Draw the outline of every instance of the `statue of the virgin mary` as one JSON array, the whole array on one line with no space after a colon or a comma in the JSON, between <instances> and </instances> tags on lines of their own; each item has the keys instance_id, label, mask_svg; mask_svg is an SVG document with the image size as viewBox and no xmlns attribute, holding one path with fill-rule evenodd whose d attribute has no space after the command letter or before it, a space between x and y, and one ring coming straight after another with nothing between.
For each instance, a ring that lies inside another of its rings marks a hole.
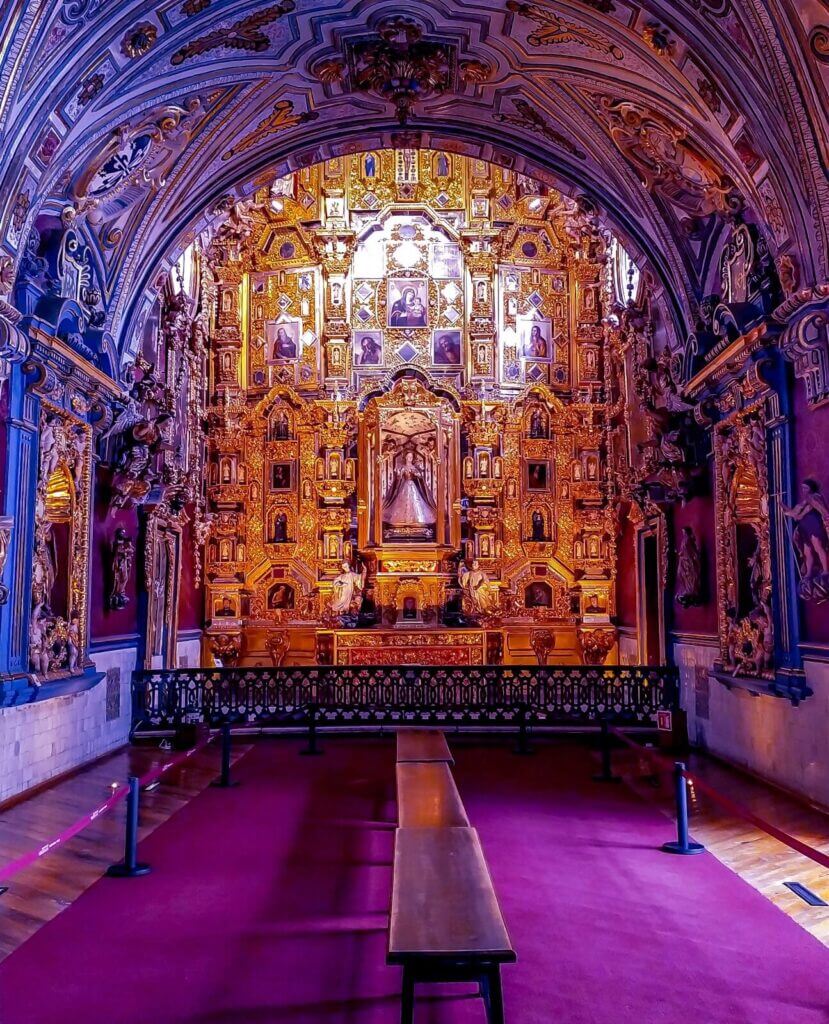
<instances>
[{"instance_id":1,"label":"statue of the virgin mary","mask_svg":"<svg viewBox=\"0 0 829 1024\"><path fill-rule=\"evenodd\" d=\"M436 520L436 507L428 488L425 483L421 469L414 461L414 452L410 450L405 453L403 464L396 467L391 485L384 499L383 522L393 528L392 532L415 538L419 533L432 539Z\"/></svg>"}]
</instances>

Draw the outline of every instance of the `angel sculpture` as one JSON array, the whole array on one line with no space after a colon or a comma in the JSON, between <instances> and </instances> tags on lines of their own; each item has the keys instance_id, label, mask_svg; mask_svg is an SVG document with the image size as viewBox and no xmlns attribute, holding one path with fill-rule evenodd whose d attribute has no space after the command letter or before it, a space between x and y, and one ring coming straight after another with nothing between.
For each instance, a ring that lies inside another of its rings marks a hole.
<instances>
[{"instance_id":1,"label":"angel sculpture","mask_svg":"<svg viewBox=\"0 0 829 1024\"><path fill-rule=\"evenodd\" d=\"M342 571L334 580L331 600L329 606L330 613L335 616L347 615L350 611L352 604L365 586L366 570L364 566L361 572L352 571L348 562L344 561L341 565Z\"/></svg>"},{"instance_id":2,"label":"angel sculpture","mask_svg":"<svg viewBox=\"0 0 829 1024\"><path fill-rule=\"evenodd\" d=\"M496 615L499 610L499 592L497 584L493 584L481 568L478 561L474 559L470 570L463 563L460 568L458 577L462 592L464 607L474 616Z\"/></svg>"}]
</instances>

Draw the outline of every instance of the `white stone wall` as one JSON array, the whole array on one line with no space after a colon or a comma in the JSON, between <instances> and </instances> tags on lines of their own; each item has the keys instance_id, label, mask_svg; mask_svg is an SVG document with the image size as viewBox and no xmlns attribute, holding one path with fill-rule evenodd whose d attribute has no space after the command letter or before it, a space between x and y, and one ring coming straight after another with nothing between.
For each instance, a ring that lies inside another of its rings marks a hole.
<instances>
[{"instance_id":1,"label":"white stone wall","mask_svg":"<svg viewBox=\"0 0 829 1024\"><path fill-rule=\"evenodd\" d=\"M765 696L752 696L747 690L729 689L707 674L719 654L715 638L698 638L693 642L678 642L674 645L676 661L680 668L682 706L687 710L689 735L691 742L819 804L829 807L829 745L827 741L827 723L829 719L829 661L805 660L806 677L815 694L796 707L786 700Z\"/></svg>"},{"instance_id":2,"label":"white stone wall","mask_svg":"<svg viewBox=\"0 0 829 1024\"><path fill-rule=\"evenodd\" d=\"M136 658L136 648L131 647L92 654L97 671L105 672L105 678L88 690L24 705L0 709L0 802L97 758L127 742L131 717L130 681Z\"/></svg>"},{"instance_id":3,"label":"white stone wall","mask_svg":"<svg viewBox=\"0 0 829 1024\"><path fill-rule=\"evenodd\" d=\"M177 663L180 668L197 668L201 667L201 634L194 636L189 636L183 639L179 639L177 646Z\"/></svg>"}]
</instances>

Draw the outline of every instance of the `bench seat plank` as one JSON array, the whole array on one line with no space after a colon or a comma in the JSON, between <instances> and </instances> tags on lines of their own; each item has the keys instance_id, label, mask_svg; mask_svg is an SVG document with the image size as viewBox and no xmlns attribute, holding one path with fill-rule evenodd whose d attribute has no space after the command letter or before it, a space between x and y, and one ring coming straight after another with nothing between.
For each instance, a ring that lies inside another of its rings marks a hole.
<instances>
[{"instance_id":1,"label":"bench seat plank","mask_svg":"<svg viewBox=\"0 0 829 1024\"><path fill-rule=\"evenodd\" d=\"M447 958L495 963L514 962L516 958L495 894L476 829L456 827L452 828L399 828L396 833L388 960L389 964L408 964L428 958Z\"/></svg>"},{"instance_id":2,"label":"bench seat plank","mask_svg":"<svg viewBox=\"0 0 829 1024\"><path fill-rule=\"evenodd\" d=\"M448 764L438 762L412 762L396 764L398 821L400 827L469 827L469 821Z\"/></svg>"},{"instance_id":3,"label":"bench seat plank","mask_svg":"<svg viewBox=\"0 0 829 1024\"><path fill-rule=\"evenodd\" d=\"M445 762L454 766L454 760L450 752L444 733L436 730L402 729L397 732L397 763L410 762Z\"/></svg>"}]
</instances>

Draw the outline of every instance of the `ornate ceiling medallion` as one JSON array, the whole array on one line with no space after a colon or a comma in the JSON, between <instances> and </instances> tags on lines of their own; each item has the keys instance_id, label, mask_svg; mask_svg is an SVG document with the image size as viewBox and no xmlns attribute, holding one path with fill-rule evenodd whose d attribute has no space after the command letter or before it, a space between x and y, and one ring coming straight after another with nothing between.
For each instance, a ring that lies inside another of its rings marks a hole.
<instances>
[{"instance_id":1,"label":"ornate ceiling medallion","mask_svg":"<svg viewBox=\"0 0 829 1024\"><path fill-rule=\"evenodd\" d=\"M459 60L456 43L427 38L422 27L411 19L398 16L380 22L374 35L344 41L344 61L329 55L314 66L313 73L327 85L338 83L350 90L371 93L394 105L399 123L404 126L412 116L414 103L455 90L465 83L480 84L491 75L491 67L479 60Z\"/></svg>"}]
</instances>

